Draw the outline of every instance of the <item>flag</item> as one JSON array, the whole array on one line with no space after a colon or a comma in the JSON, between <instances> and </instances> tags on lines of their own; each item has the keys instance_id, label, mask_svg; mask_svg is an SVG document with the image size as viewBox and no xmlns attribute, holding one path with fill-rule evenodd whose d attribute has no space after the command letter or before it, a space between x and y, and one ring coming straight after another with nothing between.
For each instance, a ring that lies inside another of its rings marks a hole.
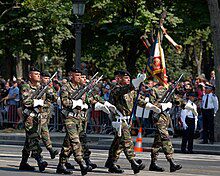
<instances>
[{"instance_id":1,"label":"flag","mask_svg":"<svg viewBox=\"0 0 220 176\"><path fill-rule=\"evenodd\" d=\"M150 52L150 56L147 61L147 71L154 77L163 85L167 87L168 85L168 81L166 73L166 70L165 61L163 49L161 45L160 35L158 32L158 35L156 39L152 45L151 44Z\"/></svg>"}]
</instances>

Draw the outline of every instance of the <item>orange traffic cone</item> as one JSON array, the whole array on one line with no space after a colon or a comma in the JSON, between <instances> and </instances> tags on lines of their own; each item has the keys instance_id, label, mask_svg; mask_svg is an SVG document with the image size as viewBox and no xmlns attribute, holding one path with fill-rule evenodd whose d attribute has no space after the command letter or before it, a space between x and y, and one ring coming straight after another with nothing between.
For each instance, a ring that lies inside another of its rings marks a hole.
<instances>
[{"instance_id":1,"label":"orange traffic cone","mask_svg":"<svg viewBox=\"0 0 220 176\"><path fill-rule=\"evenodd\" d=\"M135 152L143 152L142 143L142 128L141 126L138 132L138 135L136 139L136 141L134 149Z\"/></svg>"}]
</instances>

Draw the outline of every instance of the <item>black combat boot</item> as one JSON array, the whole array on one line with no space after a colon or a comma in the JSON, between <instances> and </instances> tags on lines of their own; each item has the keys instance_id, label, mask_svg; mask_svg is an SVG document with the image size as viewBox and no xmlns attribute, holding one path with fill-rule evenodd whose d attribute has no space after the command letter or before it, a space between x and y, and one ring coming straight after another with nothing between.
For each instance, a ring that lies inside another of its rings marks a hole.
<instances>
[{"instance_id":1,"label":"black combat boot","mask_svg":"<svg viewBox=\"0 0 220 176\"><path fill-rule=\"evenodd\" d=\"M141 164L138 164L136 160L133 159L129 161L131 163L131 167L135 175L136 174L140 172L141 169L142 171L145 167L145 166L141 161Z\"/></svg>"},{"instance_id":2,"label":"black combat boot","mask_svg":"<svg viewBox=\"0 0 220 176\"><path fill-rule=\"evenodd\" d=\"M115 164L115 161L111 160L113 159L108 158L105 164L105 167L110 169L107 170L112 173L122 173L125 171L121 169L120 166Z\"/></svg>"},{"instance_id":3,"label":"black combat boot","mask_svg":"<svg viewBox=\"0 0 220 176\"><path fill-rule=\"evenodd\" d=\"M110 167L109 167L108 171L111 173L122 173L125 171L121 169L120 166L114 164Z\"/></svg>"},{"instance_id":4,"label":"black combat boot","mask_svg":"<svg viewBox=\"0 0 220 176\"><path fill-rule=\"evenodd\" d=\"M113 162L110 158L108 158L105 163L105 167L108 168L110 168Z\"/></svg>"},{"instance_id":5,"label":"black combat boot","mask_svg":"<svg viewBox=\"0 0 220 176\"><path fill-rule=\"evenodd\" d=\"M41 156L38 156L35 158L38 163L39 171L42 172L44 171L48 164L46 161L43 161Z\"/></svg>"},{"instance_id":6,"label":"black combat boot","mask_svg":"<svg viewBox=\"0 0 220 176\"><path fill-rule=\"evenodd\" d=\"M64 163L59 163L57 167L56 173L61 174L72 174L72 172L67 170L67 169Z\"/></svg>"},{"instance_id":7,"label":"black combat boot","mask_svg":"<svg viewBox=\"0 0 220 176\"><path fill-rule=\"evenodd\" d=\"M66 168L69 169L75 170L75 166L68 162L66 162L65 165Z\"/></svg>"},{"instance_id":8,"label":"black combat boot","mask_svg":"<svg viewBox=\"0 0 220 176\"><path fill-rule=\"evenodd\" d=\"M81 171L82 176L83 175L86 175L88 171L91 171L92 169L92 167L88 165L85 165L87 164L83 161L79 161L81 162L76 162L79 164Z\"/></svg>"},{"instance_id":9,"label":"black combat boot","mask_svg":"<svg viewBox=\"0 0 220 176\"><path fill-rule=\"evenodd\" d=\"M151 163L149 169L150 171L154 171L161 172L165 171L165 169L161 167L158 166L155 161L151 161Z\"/></svg>"},{"instance_id":10,"label":"black combat boot","mask_svg":"<svg viewBox=\"0 0 220 176\"><path fill-rule=\"evenodd\" d=\"M142 164L142 160L140 159L135 159L138 164Z\"/></svg>"},{"instance_id":11,"label":"black combat boot","mask_svg":"<svg viewBox=\"0 0 220 176\"><path fill-rule=\"evenodd\" d=\"M21 161L19 168L19 170L26 171L33 171L36 169L34 167L29 165L28 163L22 162Z\"/></svg>"},{"instance_id":12,"label":"black combat boot","mask_svg":"<svg viewBox=\"0 0 220 176\"><path fill-rule=\"evenodd\" d=\"M28 157L28 155L26 156L23 155L23 153L22 154L23 156L22 157L21 164L20 162L19 170L28 171L33 171L36 169L32 166L31 166L27 163L29 155Z\"/></svg>"},{"instance_id":13,"label":"black combat boot","mask_svg":"<svg viewBox=\"0 0 220 176\"><path fill-rule=\"evenodd\" d=\"M182 167L182 165L174 163L173 159L168 159L168 160L170 163L170 172L175 172L176 170L180 170Z\"/></svg>"},{"instance_id":14,"label":"black combat boot","mask_svg":"<svg viewBox=\"0 0 220 176\"><path fill-rule=\"evenodd\" d=\"M53 150L53 148L49 148L48 150L50 154L52 160L53 159L56 157L57 154L58 156L59 152L58 150Z\"/></svg>"},{"instance_id":15,"label":"black combat boot","mask_svg":"<svg viewBox=\"0 0 220 176\"><path fill-rule=\"evenodd\" d=\"M98 168L96 167L98 166L94 163L92 163L90 159L85 159L86 165L88 165L92 167L92 169Z\"/></svg>"}]
</instances>

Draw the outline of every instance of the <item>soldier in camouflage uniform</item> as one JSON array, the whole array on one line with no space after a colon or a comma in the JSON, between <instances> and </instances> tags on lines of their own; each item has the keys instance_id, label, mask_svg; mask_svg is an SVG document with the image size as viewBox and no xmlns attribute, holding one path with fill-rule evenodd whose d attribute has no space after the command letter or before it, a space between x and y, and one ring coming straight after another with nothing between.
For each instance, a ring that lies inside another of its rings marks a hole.
<instances>
[{"instance_id":1,"label":"soldier in camouflage uniform","mask_svg":"<svg viewBox=\"0 0 220 176\"><path fill-rule=\"evenodd\" d=\"M35 168L29 165L27 162L30 155L30 152L32 152L32 157L34 157L38 164L40 173L41 172L43 172L47 166L47 162L42 160L42 155L41 157L42 150L39 143L40 137L40 129L41 113L38 108L43 106L43 100L38 100L34 99L34 94L38 93L39 90L41 86L40 85L40 71L35 68L31 68L30 72L29 73L29 81L28 83L23 85L21 89L22 107L23 119L26 136L24 147L22 151L22 159L19 168L19 170L27 170L31 171L35 170Z\"/></svg>"},{"instance_id":2,"label":"soldier in camouflage uniform","mask_svg":"<svg viewBox=\"0 0 220 176\"><path fill-rule=\"evenodd\" d=\"M52 160L53 159L54 159L57 154L58 156L58 150L53 150L52 145L52 144L49 132L48 125L50 121L51 115L51 104L52 102L56 102L58 97L55 91L52 86L52 81L46 91L44 98L43 96L44 101L43 112L42 111L41 128L41 138L46 148L49 152ZM43 86L47 84L51 76L49 72L46 71L41 73L42 80L42 84Z\"/></svg>"},{"instance_id":3,"label":"soldier in camouflage uniform","mask_svg":"<svg viewBox=\"0 0 220 176\"><path fill-rule=\"evenodd\" d=\"M59 164L58 164L56 172L59 173L67 174L71 174L71 172L67 170L65 164L66 164L69 157L70 152L73 152L74 157L76 162L80 165L82 175L86 175L88 170L91 170L91 167L86 165L83 159L82 148L79 138L79 135L82 124L81 115L81 107L82 103L73 99L72 98L73 93L79 88L81 79L81 72L77 69L73 69L71 75L71 81L61 87L61 92L62 112L64 115L63 123L65 127L66 131L66 136L65 136L59 159ZM71 149L70 151L70 147L71 145Z\"/></svg>"},{"instance_id":4,"label":"soldier in camouflage uniform","mask_svg":"<svg viewBox=\"0 0 220 176\"><path fill-rule=\"evenodd\" d=\"M92 167L92 169L98 168L97 167L97 165L91 162L90 158L91 152L89 149L88 145L87 144L87 137L86 133L88 118L88 110L86 109L82 109L82 117L81 115L82 119L82 127L79 134L81 145L82 143L83 159L85 160L86 164ZM82 72L81 79L81 83L82 85L86 85L86 76L85 72ZM86 94L83 98L83 102L86 102L86 99L89 97L86 97ZM88 100L87 103L89 103Z\"/></svg>"},{"instance_id":5,"label":"soldier in camouflage uniform","mask_svg":"<svg viewBox=\"0 0 220 176\"><path fill-rule=\"evenodd\" d=\"M170 172L174 172L182 168L182 166L178 164L175 164L173 160L173 155L174 151L170 137L167 128L169 127L171 118L170 120L169 114L165 111L172 107L167 108L169 103L159 104L160 100L167 90L165 87L161 86L157 87L159 88L153 88L153 92L151 97L150 98L152 102L158 105L158 107L162 108L163 112L158 115L158 119L153 119L156 128L154 140L151 151L151 163L149 169L150 171L154 171L163 172L164 168L158 166L156 163L159 154L159 150L162 148L167 160L170 162Z\"/></svg>"},{"instance_id":6,"label":"soldier in camouflage uniform","mask_svg":"<svg viewBox=\"0 0 220 176\"><path fill-rule=\"evenodd\" d=\"M86 108L82 109L81 110L81 117L82 123L81 128L79 133L79 137L82 147L83 158L88 166L91 166L92 170L93 169L97 168L97 165L91 162L90 158L91 152L87 144L87 137L86 133L88 118L88 112ZM86 85L86 75L83 71L81 74L81 86L84 87L82 86ZM91 99L85 93L82 98L83 102L86 102L87 104L91 104ZM65 166L69 169L74 169L74 166L69 163ZM70 146L69 151L70 149L69 158L72 154L72 151Z\"/></svg>"},{"instance_id":7,"label":"soldier in camouflage uniform","mask_svg":"<svg viewBox=\"0 0 220 176\"><path fill-rule=\"evenodd\" d=\"M118 71L118 83L111 92L110 97L110 103L114 104L117 109L116 111L117 115L114 118L114 120L118 119L118 115L120 116L121 120L121 134L120 136L120 131L117 131L111 146L109 150L109 155L107 160L105 164L105 167L109 168L109 172L114 173L122 173L123 171L119 166L115 164L117 161L121 152L124 151L126 157L131 164L131 167L135 174L139 172L145 168L145 166L142 162L141 160L137 161L133 158L135 158L134 147L130 132L130 125L127 120L129 119L131 115L132 109L136 96L136 92L137 91L133 90L138 88L141 82L145 80L146 76L147 75L143 74L138 78L134 80L132 80L132 85L130 82L130 76L128 72L124 71L120 71L119 73ZM150 105L148 103L141 99L138 100L138 105L142 107L146 106L147 109L149 109L148 105ZM153 109L160 110L154 106L153 106Z\"/></svg>"}]
</instances>

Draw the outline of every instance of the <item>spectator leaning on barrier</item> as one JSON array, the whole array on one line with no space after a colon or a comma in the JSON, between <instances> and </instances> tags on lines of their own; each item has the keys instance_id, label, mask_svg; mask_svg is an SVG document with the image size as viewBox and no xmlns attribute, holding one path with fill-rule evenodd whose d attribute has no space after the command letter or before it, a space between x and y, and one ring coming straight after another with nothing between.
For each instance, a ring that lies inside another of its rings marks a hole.
<instances>
[{"instance_id":1,"label":"spectator leaning on barrier","mask_svg":"<svg viewBox=\"0 0 220 176\"><path fill-rule=\"evenodd\" d=\"M9 90L9 92L8 94L5 98L6 101L7 99L7 104L9 105L8 114L8 120L9 124L8 125L9 127L13 127L13 124L17 123L18 120L17 115L17 107L18 109L20 99L19 94L19 90L16 78L13 78L12 85Z\"/></svg>"}]
</instances>

